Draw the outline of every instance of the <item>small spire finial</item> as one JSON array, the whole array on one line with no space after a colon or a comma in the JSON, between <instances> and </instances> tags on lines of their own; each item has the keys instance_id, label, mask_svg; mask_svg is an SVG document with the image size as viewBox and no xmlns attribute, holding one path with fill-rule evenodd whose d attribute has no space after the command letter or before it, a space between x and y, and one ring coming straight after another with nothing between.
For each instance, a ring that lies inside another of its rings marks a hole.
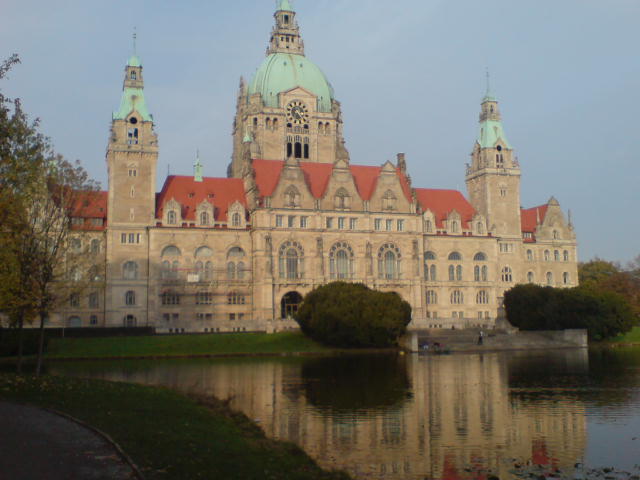
<instances>
[{"instance_id":1,"label":"small spire finial","mask_svg":"<svg viewBox=\"0 0 640 480\"><path fill-rule=\"evenodd\" d=\"M194 166L194 180L197 182L202 182L203 180L203 167L200 160L199 148L196 153L196 160Z\"/></svg>"},{"instance_id":2,"label":"small spire finial","mask_svg":"<svg viewBox=\"0 0 640 480\"><path fill-rule=\"evenodd\" d=\"M489 96L490 96L491 89L490 86L490 72L488 67L486 67L486 95Z\"/></svg>"},{"instance_id":3,"label":"small spire finial","mask_svg":"<svg viewBox=\"0 0 640 480\"><path fill-rule=\"evenodd\" d=\"M133 54L136 55L137 55L137 27L134 26L133 41Z\"/></svg>"}]
</instances>

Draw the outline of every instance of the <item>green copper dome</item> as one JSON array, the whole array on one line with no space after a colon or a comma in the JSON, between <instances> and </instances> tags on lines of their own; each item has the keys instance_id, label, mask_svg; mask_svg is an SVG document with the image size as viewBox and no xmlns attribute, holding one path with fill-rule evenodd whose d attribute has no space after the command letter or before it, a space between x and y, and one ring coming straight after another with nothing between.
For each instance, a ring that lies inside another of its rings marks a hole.
<instances>
[{"instance_id":1,"label":"green copper dome","mask_svg":"<svg viewBox=\"0 0 640 480\"><path fill-rule=\"evenodd\" d=\"M292 12L294 11L289 1L290 0L279 0L278 5L278 11L288 11Z\"/></svg>"},{"instance_id":2,"label":"green copper dome","mask_svg":"<svg viewBox=\"0 0 640 480\"><path fill-rule=\"evenodd\" d=\"M275 108L280 107L278 95L296 87L301 87L309 91L318 97L318 103L317 107L320 112L331 112L334 95L334 91L326 77L317 66L302 55L282 53L273 53L267 57L254 76L249 86L248 92L249 96L257 93L261 94L265 106Z\"/></svg>"},{"instance_id":3,"label":"green copper dome","mask_svg":"<svg viewBox=\"0 0 640 480\"><path fill-rule=\"evenodd\" d=\"M129 58L127 65L130 67L139 67L143 66L141 64L140 58L135 54Z\"/></svg>"}]
</instances>

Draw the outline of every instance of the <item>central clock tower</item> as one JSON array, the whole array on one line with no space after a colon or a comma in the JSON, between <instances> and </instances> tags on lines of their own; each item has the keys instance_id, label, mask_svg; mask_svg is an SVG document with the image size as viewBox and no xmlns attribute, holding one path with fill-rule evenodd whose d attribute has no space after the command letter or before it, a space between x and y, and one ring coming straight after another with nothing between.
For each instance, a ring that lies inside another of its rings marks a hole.
<instances>
[{"instance_id":1,"label":"central clock tower","mask_svg":"<svg viewBox=\"0 0 640 480\"><path fill-rule=\"evenodd\" d=\"M266 57L249 84L241 80L237 103L237 111L234 121L234 151L228 173L229 177L242 178L249 161L247 152L251 152L251 158L274 160L296 159L300 161L332 164L339 159L349 162L349 156L344 144L342 118L340 104L335 100L333 89L321 70L305 56L304 45L296 19L296 14L288 0L280 0L275 16L275 23Z\"/></svg>"}]
</instances>

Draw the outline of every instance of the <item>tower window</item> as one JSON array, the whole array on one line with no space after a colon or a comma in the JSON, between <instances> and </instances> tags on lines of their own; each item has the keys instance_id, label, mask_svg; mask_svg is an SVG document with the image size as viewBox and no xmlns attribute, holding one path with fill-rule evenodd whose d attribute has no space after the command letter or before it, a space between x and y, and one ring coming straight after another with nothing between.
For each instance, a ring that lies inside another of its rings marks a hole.
<instances>
[{"instance_id":1,"label":"tower window","mask_svg":"<svg viewBox=\"0 0 640 480\"><path fill-rule=\"evenodd\" d=\"M302 145L300 142L296 142L294 146L294 154L295 158L299 159L302 158Z\"/></svg>"},{"instance_id":2,"label":"tower window","mask_svg":"<svg viewBox=\"0 0 640 480\"><path fill-rule=\"evenodd\" d=\"M137 75L136 71L131 71L131 75L130 76L131 80L137 80Z\"/></svg>"},{"instance_id":3,"label":"tower window","mask_svg":"<svg viewBox=\"0 0 640 480\"><path fill-rule=\"evenodd\" d=\"M138 123L138 121L136 117L131 117L129 121L130 123L134 125Z\"/></svg>"},{"instance_id":4,"label":"tower window","mask_svg":"<svg viewBox=\"0 0 640 480\"><path fill-rule=\"evenodd\" d=\"M284 22L285 24L289 24L289 15L285 15L284 18Z\"/></svg>"},{"instance_id":5,"label":"tower window","mask_svg":"<svg viewBox=\"0 0 640 480\"><path fill-rule=\"evenodd\" d=\"M309 144L305 144L304 147L304 157L305 159L309 159Z\"/></svg>"},{"instance_id":6,"label":"tower window","mask_svg":"<svg viewBox=\"0 0 640 480\"><path fill-rule=\"evenodd\" d=\"M139 143L138 128L132 128L128 130L128 144L131 145L136 145Z\"/></svg>"}]
</instances>

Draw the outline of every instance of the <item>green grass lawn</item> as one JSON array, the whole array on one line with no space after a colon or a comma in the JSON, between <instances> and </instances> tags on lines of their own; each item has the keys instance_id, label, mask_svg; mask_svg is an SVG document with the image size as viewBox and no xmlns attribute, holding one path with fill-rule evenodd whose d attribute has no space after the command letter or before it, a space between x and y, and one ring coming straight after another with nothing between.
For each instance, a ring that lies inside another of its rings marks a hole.
<instances>
[{"instance_id":1,"label":"green grass lawn","mask_svg":"<svg viewBox=\"0 0 640 480\"><path fill-rule=\"evenodd\" d=\"M39 379L0 374L0 398L55 409L73 416L107 433L126 451L149 479L206 479L245 480L249 479L298 480L349 480L346 474L323 471L295 444L267 439L260 428L242 414L230 411L220 400L210 399L202 400L188 398L170 390L121 383L60 377L43 377Z\"/></svg>"},{"instance_id":2,"label":"green grass lawn","mask_svg":"<svg viewBox=\"0 0 640 480\"><path fill-rule=\"evenodd\" d=\"M50 339L47 358L97 358L183 356L212 355L301 353L320 353L333 351L309 339L299 332L283 332L285 333L266 334L185 335L164 336L63 339Z\"/></svg>"},{"instance_id":3,"label":"green grass lawn","mask_svg":"<svg viewBox=\"0 0 640 480\"><path fill-rule=\"evenodd\" d=\"M640 343L640 327L634 327L631 331L624 335L613 338L609 340L609 342L620 343Z\"/></svg>"}]
</instances>

